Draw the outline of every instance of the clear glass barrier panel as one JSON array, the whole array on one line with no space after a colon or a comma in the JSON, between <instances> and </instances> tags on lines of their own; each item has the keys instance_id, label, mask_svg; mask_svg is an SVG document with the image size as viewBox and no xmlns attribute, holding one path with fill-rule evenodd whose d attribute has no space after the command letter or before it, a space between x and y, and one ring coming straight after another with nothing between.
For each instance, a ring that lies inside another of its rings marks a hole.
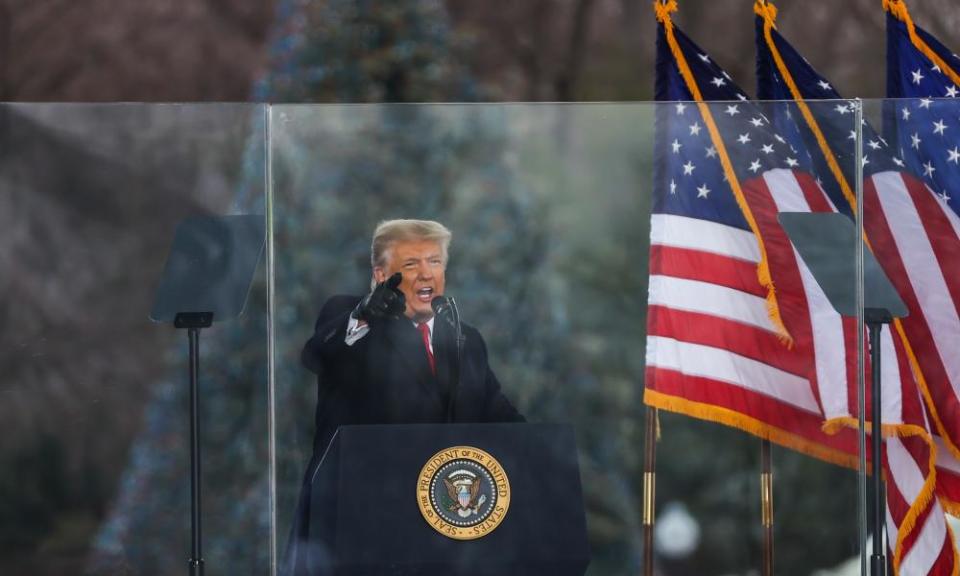
<instances>
[{"instance_id":1,"label":"clear glass barrier panel","mask_svg":"<svg viewBox=\"0 0 960 576\"><path fill-rule=\"evenodd\" d=\"M188 216L248 214L264 222L265 106L252 105L21 105L0 106L0 134L4 152L0 167L2 283L3 366L0 411L4 432L0 445L0 574L184 574L191 543L188 341L186 331L149 320L155 294L178 223ZM200 330L199 392L203 467L203 554L209 574L269 573L270 496L268 479L266 266L260 261L243 317Z\"/></svg>"},{"instance_id":2,"label":"clear glass barrier panel","mask_svg":"<svg viewBox=\"0 0 960 576\"><path fill-rule=\"evenodd\" d=\"M957 184L960 173L960 106L953 97L865 100L862 153L864 158L862 197L864 242L879 263L884 279L892 285L900 299L887 307L894 321L880 332L882 391L884 424L895 426L884 443L887 501L885 524L889 540L896 533L901 572L934 573L951 560L951 545L960 527L957 521L960 471L960 429L957 425L957 344L960 331L956 302L960 266L957 259L960 197ZM933 93L954 96L957 87L935 65L928 73L925 67L906 71L903 89L911 94ZM864 293L877 292L876 279L864 278ZM897 378L888 375L897 373L897 365L910 368ZM914 527L908 519L921 518Z\"/></svg>"},{"instance_id":3,"label":"clear glass barrier panel","mask_svg":"<svg viewBox=\"0 0 960 576\"><path fill-rule=\"evenodd\" d=\"M456 299L463 322L475 328L485 342L488 362L506 398L532 423L565 423L574 427L590 551L589 575L641 574L644 555L644 449L649 402L657 406L655 562L657 574L759 574L764 552L761 439L744 431L772 437L775 559L778 573L833 574L860 563L855 325L847 356L816 354L810 308L799 307L788 284L800 281L800 268L776 220L777 211L849 211L814 160L818 139L807 139L793 123L804 116L795 104L715 103L701 109L690 102L566 105L453 105L275 106L271 108L271 166L274 213L277 434L277 555L283 567L292 526L310 513L299 500L331 438L330 420L348 424L399 423L416 410L386 403L396 392L346 399L342 364L308 346L304 365L300 356L326 303L338 309L343 325L315 335L347 350L348 315L371 289L371 238L379 221L399 218L434 219L453 231L443 293ZM822 137L837 153L828 169L855 182L856 121L852 110L831 115ZM441 537L418 517L408 532L394 538ZM418 411L407 423L444 421L441 404L437 411ZM811 103L813 115L854 102ZM409 480L409 510L416 512L416 471ZM547 517L564 502L544 502L533 508ZM376 337L377 319L350 347ZM441 290L431 292L407 291L407 298L427 301ZM816 378L822 368L841 379ZM772 283L781 299L767 301ZM758 274L765 253L769 274ZM370 477L346 478L364 486ZM353 384L374 387L358 375ZM341 293L354 298L329 301Z\"/></svg>"}]
</instances>

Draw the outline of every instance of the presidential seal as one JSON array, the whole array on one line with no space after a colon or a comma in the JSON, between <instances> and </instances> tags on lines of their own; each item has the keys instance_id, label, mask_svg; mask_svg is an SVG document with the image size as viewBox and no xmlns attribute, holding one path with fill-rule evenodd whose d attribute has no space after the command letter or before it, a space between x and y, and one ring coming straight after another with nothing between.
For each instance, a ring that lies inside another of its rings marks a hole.
<instances>
[{"instance_id":1,"label":"presidential seal","mask_svg":"<svg viewBox=\"0 0 960 576\"><path fill-rule=\"evenodd\" d=\"M424 519L436 530L447 537L460 540L470 540L480 538L490 533L503 521L510 505L510 487L507 475L497 460L485 451L470 446L458 446L442 450L431 457L420 472L417 483L417 501Z\"/></svg>"}]
</instances>

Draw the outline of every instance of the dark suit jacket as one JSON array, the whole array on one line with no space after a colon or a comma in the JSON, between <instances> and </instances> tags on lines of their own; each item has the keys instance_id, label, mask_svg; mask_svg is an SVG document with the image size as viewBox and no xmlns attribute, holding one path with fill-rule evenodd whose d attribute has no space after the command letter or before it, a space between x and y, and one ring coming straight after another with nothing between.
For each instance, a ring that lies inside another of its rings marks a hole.
<instances>
[{"instance_id":1,"label":"dark suit jacket","mask_svg":"<svg viewBox=\"0 0 960 576\"><path fill-rule=\"evenodd\" d=\"M349 313L359 304L360 298L351 296L335 296L325 303L317 320L313 337L306 343L301 356L302 363L318 376L318 396L313 457L306 472L282 574L302 576L306 574L304 564L309 532L310 482L326 448L339 426L353 424L441 423L446 421L451 378L455 363L452 331L439 317L434 323L433 343L437 375L431 371L421 335L409 319L390 320L374 325L364 337L349 346L345 342ZM478 331L467 325L462 325L464 343L461 358L460 379L452 412L454 422L507 422L524 420L501 392L499 383L488 365L486 346Z\"/></svg>"}]
</instances>

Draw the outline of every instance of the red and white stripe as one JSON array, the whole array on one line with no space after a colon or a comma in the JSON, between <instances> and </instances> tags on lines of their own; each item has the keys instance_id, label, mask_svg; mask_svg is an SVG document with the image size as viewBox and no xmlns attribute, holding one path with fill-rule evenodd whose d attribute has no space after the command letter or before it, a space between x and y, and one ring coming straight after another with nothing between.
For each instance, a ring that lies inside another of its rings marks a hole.
<instances>
[{"instance_id":1,"label":"red and white stripe","mask_svg":"<svg viewBox=\"0 0 960 576\"><path fill-rule=\"evenodd\" d=\"M800 352L807 354L814 366L812 370L826 418L855 417L858 413L853 395L856 379L856 325L853 319L843 319L833 309L795 251L777 221L778 212L822 212L834 210L817 184L807 175L785 170L774 170L747 184L745 192L765 242L783 319ZM922 400L902 342L886 327L881 333L882 419L885 425L895 427L896 433L886 438L884 464L888 480L888 539L900 574L952 574L954 560L952 546L942 510L933 490L936 476L931 457L933 446Z\"/></svg>"},{"instance_id":2,"label":"red and white stripe","mask_svg":"<svg viewBox=\"0 0 960 576\"><path fill-rule=\"evenodd\" d=\"M850 351L856 349L856 323L854 319L844 319L834 309L805 263L798 255L776 220L779 212L834 212L834 207L827 197L809 176L786 170L773 170L764 174L763 179L754 181L749 198L755 217L767 224L761 231L771 257L771 270L777 277L778 302L782 312L792 316L792 323L788 328L793 335L795 343L814 366L813 379L822 404L825 419L851 416L856 398L850 395L848 383L856 376L855 365L849 366Z\"/></svg>"},{"instance_id":3,"label":"red and white stripe","mask_svg":"<svg viewBox=\"0 0 960 576\"><path fill-rule=\"evenodd\" d=\"M756 279L756 267L760 258L756 240L752 233L718 223L682 216L656 214L652 217L648 323L646 387L663 394L733 411L770 426L785 430L839 452L856 450L856 438L831 436L822 432L823 414L805 373L805 367L800 356L783 345L768 315L764 290Z\"/></svg>"},{"instance_id":4,"label":"red and white stripe","mask_svg":"<svg viewBox=\"0 0 960 576\"><path fill-rule=\"evenodd\" d=\"M948 208L919 180L898 172L881 172L867 179L864 188L865 227L878 260L908 306L910 314L902 320L902 325L920 366L933 403L930 407L937 430L954 456L960 456L955 447L960 445L960 353L960 312L957 305L960 299L960 225L955 214Z\"/></svg>"},{"instance_id":5,"label":"red and white stripe","mask_svg":"<svg viewBox=\"0 0 960 576\"><path fill-rule=\"evenodd\" d=\"M913 575L950 576L953 572L954 561L951 535L947 526L944 511L936 497L923 506L911 506L923 490L925 479L921 471L928 465L918 455L924 453L923 442L916 438L889 437L885 440L884 467L887 473L887 515L886 520L888 539L892 551L900 556L895 558L898 574ZM919 511L913 530L906 531L901 528L912 507Z\"/></svg>"}]
</instances>

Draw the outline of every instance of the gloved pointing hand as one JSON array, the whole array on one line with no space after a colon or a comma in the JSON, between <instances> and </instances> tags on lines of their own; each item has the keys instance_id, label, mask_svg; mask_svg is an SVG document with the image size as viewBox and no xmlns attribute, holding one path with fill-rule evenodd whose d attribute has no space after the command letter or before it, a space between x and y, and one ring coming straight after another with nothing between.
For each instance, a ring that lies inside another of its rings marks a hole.
<instances>
[{"instance_id":1,"label":"gloved pointing hand","mask_svg":"<svg viewBox=\"0 0 960 576\"><path fill-rule=\"evenodd\" d=\"M362 299L354 313L355 317L369 324L373 324L383 320L400 318L405 311L406 305L404 293L397 289L402 280L402 274L398 271L385 281L380 283L368 294Z\"/></svg>"}]
</instances>

